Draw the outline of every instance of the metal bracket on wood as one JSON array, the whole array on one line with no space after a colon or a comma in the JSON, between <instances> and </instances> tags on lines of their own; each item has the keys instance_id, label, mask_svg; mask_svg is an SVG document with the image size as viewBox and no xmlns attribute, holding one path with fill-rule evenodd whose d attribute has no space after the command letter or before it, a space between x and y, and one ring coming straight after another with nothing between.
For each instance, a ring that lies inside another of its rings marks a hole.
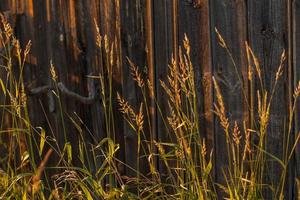
<instances>
[{"instance_id":1,"label":"metal bracket on wood","mask_svg":"<svg viewBox=\"0 0 300 200\"><path fill-rule=\"evenodd\" d=\"M89 78L88 81L87 85L88 89L88 96L86 97L76 93L68 89L62 82L58 82L57 84L57 88L58 88L62 95L73 98L75 100L80 102L84 104L93 104L96 99L96 92L94 80L93 78ZM55 88L53 84L48 84L50 85L41 86L36 88L30 89L29 90L29 95L36 95L44 93L48 93L51 90L55 90Z\"/></svg>"}]
</instances>

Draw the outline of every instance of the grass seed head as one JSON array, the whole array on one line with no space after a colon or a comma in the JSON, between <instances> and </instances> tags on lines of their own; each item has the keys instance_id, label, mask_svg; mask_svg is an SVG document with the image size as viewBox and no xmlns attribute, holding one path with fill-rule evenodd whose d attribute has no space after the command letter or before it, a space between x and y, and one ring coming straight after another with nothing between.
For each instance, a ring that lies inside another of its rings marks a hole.
<instances>
[{"instance_id":1,"label":"grass seed head","mask_svg":"<svg viewBox=\"0 0 300 200\"><path fill-rule=\"evenodd\" d=\"M7 40L11 38L12 35L13 37L13 30L11 26L8 22L6 18L3 14L0 14L2 24L4 29L4 33L6 37Z\"/></svg>"},{"instance_id":2,"label":"grass seed head","mask_svg":"<svg viewBox=\"0 0 300 200\"><path fill-rule=\"evenodd\" d=\"M131 74L133 78L137 83L140 88L142 88L144 85L144 81L140 72L139 71L138 67L128 58L127 59L130 65L131 73Z\"/></svg>"},{"instance_id":3,"label":"grass seed head","mask_svg":"<svg viewBox=\"0 0 300 200\"><path fill-rule=\"evenodd\" d=\"M226 48L227 48L227 46L225 41L221 34L219 32L217 28L215 26L215 31L217 35L218 41L221 47Z\"/></svg>"},{"instance_id":4,"label":"grass seed head","mask_svg":"<svg viewBox=\"0 0 300 200\"><path fill-rule=\"evenodd\" d=\"M276 73L276 81L278 81L281 76L282 76L283 72L284 63L286 59L286 54L284 49L281 55L281 57L280 64Z\"/></svg>"},{"instance_id":5,"label":"grass seed head","mask_svg":"<svg viewBox=\"0 0 300 200\"><path fill-rule=\"evenodd\" d=\"M228 117L227 119L226 114L225 107L222 95L220 91L220 89L217 82L216 81L214 77L213 78L214 88L215 88L217 100L217 104L215 104L215 112L218 117L219 117L221 124L223 127L226 133L226 131L228 131L230 125L229 122Z\"/></svg>"},{"instance_id":6,"label":"grass seed head","mask_svg":"<svg viewBox=\"0 0 300 200\"><path fill-rule=\"evenodd\" d=\"M130 116L135 118L135 116L134 112L132 108L127 101L124 101L126 100L122 97L121 96L118 92L117 95L117 100L120 108L119 109L122 114L126 114Z\"/></svg>"},{"instance_id":7,"label":"grass seed head","mask_svg":"<svg viewBox=\"0 0 300 200\"><path fill-rule=\"evenodd\" d=\"M137 113L135 119L138 131L141 131L143 128L144 121L143 110L143 103L141 103L140 108L138 114Z\"/></svg>"},{"instance_id":8,"label":"grass seed head","mask_svg":"<svg viewBox=\"0 0 300 200\"><path fill-rule=\"evenodd\" d=\"M29 40L24 51L24 57L26 58L29 53L31 49L32 44L31 40Z\"/></svg>"},{"instance_id":9,"label":"grass seed head","mask_svg":"<svg viewBox=\"0 0 300 200\"><path fill-rule=\"evenodd\" d=\"M50 72L51 78L55 81L57 81L58 77L55 70L54 64L53 63L51 59L50 64Z\"/></svg>"},{"instance_id":10,"label":"grass seed head","mask_svg":"<svg viewBox=\"0 0 300 200\"><path fill-rule=\"evenodd\" d=\"M233 133L233 140L237 146L239 146L241 138L242 138L238 125L236 121L235 121Z\"/></svg>"},{"instance_id":11,"label":"grass seed head","mask_svg":"<svg viewBox=\"0 0 300 200\"><path fill-rule=\"evenodd\" d=\"M203 139L202 143L201 154L204 158L205 157L207 153L207 151L205 139Z\"/></svg>"},{"instance_id":12,"label":"grass seed head","mask_svg":"<svg viewBox=\"0 0 300 200\"><path fill-rule=\"evenodd\" d=\"M246 51L247 58L248 64L248 80L251 81L253 76L253 71L251 63L251 57L250 48L247 41L246 43L245 41Z\"/></svg>"},{"instance_id":13,"label":"grass seed head","mask_svg":"<svg viewBox=\"0 0 300 200\"><path fill-rule=\"evenodd\" d=\"M184 40L183 41L184 47L187 53L187 55L190 55L190 43L188 38L186 34L184 34Z\"/></svg>"},{"instance_id":14,"label":"grass seed head","mask_svg":"<svg viewBox=\"0 0 300 200\"><path fill-rule=\"evenodd\" d=\"M299 96L300 92L300 81L298 81L298 83L294 91L293 95L295 99Z\"/></svg>"},{"instance_id":15,"label":"grass seed head","mask_svg":"<svg viewBox=\"0 0 300 200\"><path fill-rule=\"evenodd\" d=\"M101 36L99 27L96 20L94 20L95 25L96 29L96 44L100 49L102 45L102 37Z\"/></svg>"},{"instance_id":16,"label":"grass seed head","mask_svg":"<svg viewBox=\"0 0 300 200\"><path fill-rule=\"evenodd\" d=\"M251 63L253 62L254 64L255 69L258 76L260 80L262 79L261 70L261 69L258 59L253 52L253 51L250 46L249 46L247 42L246 43L246 50L248 62L249 66L248 69L248 79L251 80L252 80L252 73L253 75Z\"/></svg>"}]
</instances>

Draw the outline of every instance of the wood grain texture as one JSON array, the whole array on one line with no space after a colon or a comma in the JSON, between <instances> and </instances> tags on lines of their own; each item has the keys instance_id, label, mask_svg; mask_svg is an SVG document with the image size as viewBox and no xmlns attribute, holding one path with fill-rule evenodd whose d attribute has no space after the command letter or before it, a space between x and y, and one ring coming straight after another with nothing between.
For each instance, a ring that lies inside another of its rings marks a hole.
<instances>
[{"instance_id":1,"label":"wood grain texture","mask_svg":"<svg viewBox=\"0 0 300 200\"><path fill-rule=\"evenodd\" d=\"M292 49L292 65L291 63L292 71L292 80L293 88L294 90L297 86L300 79L300 72L299 68L300 60L300 53L299 55L300 47L300 19L299 21L300 15L300 0L296 0L288 3L292 4L290 6L291 18L289 31L291 35L289 35L289 40L291 41ZM296 188L295 181L295 177L299 178L300 176L300 148L298 144L297 146L295 156L293 157L294 161L291 165L291 176L289 182L290 185L294 185L292 193L291 191L288 192L293 194L293 195L297 194ZM294 118L295 129L294 132L294 139L298 138L297 137L300 133L300 125L299 127L300 121L299 115L300 111L300 104L298 100L297 104L296 111ZM292 173L294 172L295 174Z\"/></svg>"},{"instance_id":2,"label":"wood grain texture","mask_svg":"<svg viewBox=\"0 0 300 200\"><path fill-rule=\"evenodd\" d=\"M274 82L276 74L280 61L280 57L283 50L288 48L287 15L287 1L275 0L277 1L254 1L248 2L248 13L250 13L248 20L249 32L249 42L261 64L264 82L268 91L270 91ZM288 68L285 62L284 73L279 82L273 99L270 116L270 121L267 132L267 152L280 158L282 158L282 153L284 136L286 120L285 116L287 115L290 101L289 91ZM274 161L267 162L265 182L275 185L279 183L278 176L274 176L274 174L279 174L281 170L279 164ZM266 192L265 198L272 198L269 192Z\"/></svg>"},{"instance_id":3,"label":"wood grain texture","mask_svg":"<svg viewBox=\"0 0 300 200\"><path fill-rule=\"evenodd\" d=\"M178 45L178 27L176 23L174 28L174 23L179 19L173 19L178 17L177 8L173 7L177 5L177 2L173 1L168 1L154 0L153 3L154 12L153 16L154 28L155 33L154 36L154 59L156 72L155 77L156 75L155 85L156 83L156 92L158 107L159 107L157 115L157 138L158 142L165 142L167 143L176 141L174 134L170 130L166 117L170 116L168 101L168 96L162 87L160 81L167 81L167 76L169 72L168 67L172 60L172 58L175 54L175 49L179 48L174 44L176 43ZM163 161L159 159L158 162L158 168L161 173L161 178L162 182L168 182L168 178L170 180L169 174ZM171 166L175 166L175 162L170 162L169 165ZM171 149L165 146L167 152Z\"/></svg>"},{"instance_id":4,"label":"wood grain texture","mask_svg":"<svg viewBox=\"0 0 300 200\"><path fill-rule=\"evenodd\" d=\"M146 125L147 140L153 139L160 142L175 141L163 121L161 114L165 117L169 115L168 98L159 81L166 79L172 56L178 61L179 48L186 33L191 43L191 58L194 66L198 105L200 133L206 140L208 148L214 151L214 177L216 182L224 183L223 171L228 165L225 136L219 121L213 114L213 105L216 100L212 83L213 75L220 85L225 102L228 117L231 122L237 121L241 129L244 120L251 128L255 128L253 121L257 119L256 91L258 87L257 81L250 87L247 78L247 64L245 52L245 40L249 43L260 62L264 76L264 84L270 89L275 77L283 48L287 50L287 60L284 70L284 74L280 81L273 100L272 109L267 138L267 151L281 159L285 127L293 91L300 78L300 53L300 0L130 0L45 0L41 1L27 0L0 0L0 8L10 19L22 47L30 40L33 44L31 52L27 60L24 74L26 86L35 87L48 85L51 81L49 69L51 59L61 82L71 91L88 97L88 74L98 75L109 65L104 47L99 49L96 45L96 30L94 19L99 26L101 35L107 37L110 44L114 43L113 86L113 98L118 91L137 111L143 98L140 90L130 75L130 68L127 57L138 66L141 72L148 77L154 89L149 99L151 126ZM90 105L86 105L76 102L73 98L61 97L67 137L74 147L74 156L79 151L76 147L79 138L78 131L71 122L70 118L74 119L80 126L87 142L95 145L107 136L114 138L120 146L117 156L121 161L136 169L137 161L137 136L123 119L117 101L113 100L113 113L116 126L114 133L107 133L101 100ZM47 134L56 136L62 149L64 143L63 126L57 101L51 92L28 97L30 117L34 126L45 127ZM300 176L300 148L298 147L289 167L285 198L290 199L295 197L295 178ZM280 169L279 164L270 159L267 165L268 173L264 181L277 185ZM236 70L226 50L219 45L215 29L217 28L225 40L236 64ZM299 122L300 105L297 105L297 112L294 118L293 141L299 131ZM121 175L136 176L136 171L120 166ZM160 160L155 161L162 175L162 180L166 180L166 169ZM145 162L141 161L141 172L149 172ZM100 158L91 168L95 169L102 163ZM266 199L272 198L270 191L266 190L265 195ZM95 84L99 96L99 83L96 79ZM0 79L6 75L0 70ZM80 165L79 159L74 157L74 161ZM155 96L159 107L160 111L154 100ZM255 107L251 112L249 105ZM55 157L49 163L55 163ZM48 106L51 102L55 107Z\"/></svg>"},{"instance_id":5,"label":"wood grain texture","mask_svg":"<svg viewBox=\"0 0 300 200\"><path fill-rule=\"evenodd\" d=\"M236 120L241 128L243 121L248 121L248 110L246 101L247 97L247 78L245 77L246 67L246 62L244 42L247 40L246 6L244 1L239 1L213 0L211 3L210 13L215 13L211 15L212 52L213 74L221 89L228 117L230 122L234 123ZM224 176L222 170L226 170L228 166L228 159L226 151L226 139L224 131L220 124L217 118L214 123L214 134L215 170L216 182L224 183ZM234 58L234 62L236 63L236 68L225 49L220 46L214 29L217 28L224 39L230 52L231 52Z\"/></svg>"},{"instance_id":6,"label":"wood grain texture","mask_svg":"<svg viewBox=\"0 0 300 200\"><path fill-rule=\"evenodd\" d=\"M141 90L133 79L131 75L130 65L127 59L128 58L134 63L138 66L139 71L142 72L147 68L148 62L147 64L146 42L145 11L146 7L145 2L138 0L132 1L121 1L121 20L122 54L123 73L128 75L123 76L123 96L136 111L138 111L140 104L143 100ZM128 124L125 123L124 126L125 147L126 153L126 163L134 169L137 169L137 159L141 159L137 157L137 135ZM126 174L136 176L136 172L128 168L127 169ZM141 171L145 172L146 168L145 162L141 162Z\"/></svg>"}]
</instances>

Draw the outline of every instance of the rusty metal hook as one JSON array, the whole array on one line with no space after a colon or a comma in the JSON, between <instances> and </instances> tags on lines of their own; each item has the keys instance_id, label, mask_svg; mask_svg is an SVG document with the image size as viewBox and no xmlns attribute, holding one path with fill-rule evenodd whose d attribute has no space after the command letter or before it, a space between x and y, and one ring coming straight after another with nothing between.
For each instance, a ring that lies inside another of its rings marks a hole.
<instances>
[{"instance_id":1,"label":"rusty metal hook","mask_svg":"<svg viewBox=\"0 0 300 200\"><path fill-rule=\"evenodd\" d=\"M87 82L88 94L88 96L83 96L72 91L65 86L64 83L60 82L57 83L57 87L63 96L71 97L71 98L84 104L93 104L97 98L95 86L95 82L94 78L89 78ZM53 84L50 83L50 84L38 87L31 89L28 90L29 95L40 95L38 94L48 93L48 97L50 98L49 107L50 112L52 112L55 110L54 107L53 98L50 97L53 95L49 95L49 92L56 89Z\"/></svg>"}]
</instances>

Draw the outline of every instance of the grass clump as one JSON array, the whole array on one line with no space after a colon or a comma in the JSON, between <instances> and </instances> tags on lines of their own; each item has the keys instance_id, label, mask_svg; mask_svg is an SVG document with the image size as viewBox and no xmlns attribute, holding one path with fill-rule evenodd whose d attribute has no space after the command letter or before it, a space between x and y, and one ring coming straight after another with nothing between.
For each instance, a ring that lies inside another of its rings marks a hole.
<instances>
[{"instance_id":1,"label":"grass clump","mask_svg":"<svg viewBox=\"0 0 300 200\"><path fill-rule=\"evenodd\" d=\"M61 101L61 85L54 65L50 63L51 86L49 90L55 95L58 103L64 141L62 145L57 143L58 138L45 132L45 127L33 127L30 120L23 77L26 58L30 50L30 41L23 51L5 17L1 16L2 24L0 39L2 48L1 67L5 72L5 77L0 79L1 93L1 120L0 141L1 147L0 176L0 199L143 199L217 199L221 196L227 199L264 199L264 191L272 187L265 180L268 158L278 162L281 168L280 180L276 188L272 188L274 199L284 199L284 191L289 163L298 142L299 136L291 143L294 116L297 100L300 93L300 82L294 92L292 105L289 111L287 130L284 130L285 141L282 160L276 157L267 150L268 126L272 109L272 101L279 81L282 75L286 56L284 51L270 92L265 88L271 88L265 85L259 62L251 48L246 44L248 63L248 80L252 86L256 80L259 86L251 99L257 103L247 103L249 112L253 113L255 109L252 105L257 105L257 116L252 115L251 122L238 123L238 119L229 119L220 87L216 79L212 77L216 100L212 111L218 119L226 138L224 149L228 158L228 163L223 170L225 183L215 183L213 171L219 166L214 166L214 151L208 148L199 125L199 98L196 93L195 74L190 55L190 43L186 35L183 41L183 48L179 47L178 59L174 57L168 67L169 73L165 80L159 82L167 97L168 112L164 114L157 99L148 100L154 96L155 89L148 77L128 58L132 77L141 92L142 99L137 105L132 105L119 93L113 89L113 68L115 64L114 53L117 44L110 44L106 36L101 37L98 29L97 43L103 61L99 75L89 77L99 81L104 119L106 138L93 144L89 144L85 141L83 128L78 122L84 124L83 120L70 117L63 109ZM118 102L118 109L134 133L137 140L136 168L120 161L117 156L120 146L115 141L117 125L115 121L114 102ZM156 138L157 133L151 116L153 103L149 101L154 101L157 112L163 123L168 141L163 141ZM70 144L65 124L67 115L80 137L77 144ZM241 85L242 79L227 44L218 31L216 31L220 44L229 54ZM136 175L132 177L126 177L121 174L119 165L128 170L134 171ZM48 167L47 163L53 155L59 158ZM73 161L74 156L78 156L81 166L75 165ZM147 173L141 173L147 163ZM78 149L78 155L74 155L74 148ZM258 138L258 142L253 141L254 137ZM249 92L242 90L245 96Z\"/></svg>"}]
</instances>

